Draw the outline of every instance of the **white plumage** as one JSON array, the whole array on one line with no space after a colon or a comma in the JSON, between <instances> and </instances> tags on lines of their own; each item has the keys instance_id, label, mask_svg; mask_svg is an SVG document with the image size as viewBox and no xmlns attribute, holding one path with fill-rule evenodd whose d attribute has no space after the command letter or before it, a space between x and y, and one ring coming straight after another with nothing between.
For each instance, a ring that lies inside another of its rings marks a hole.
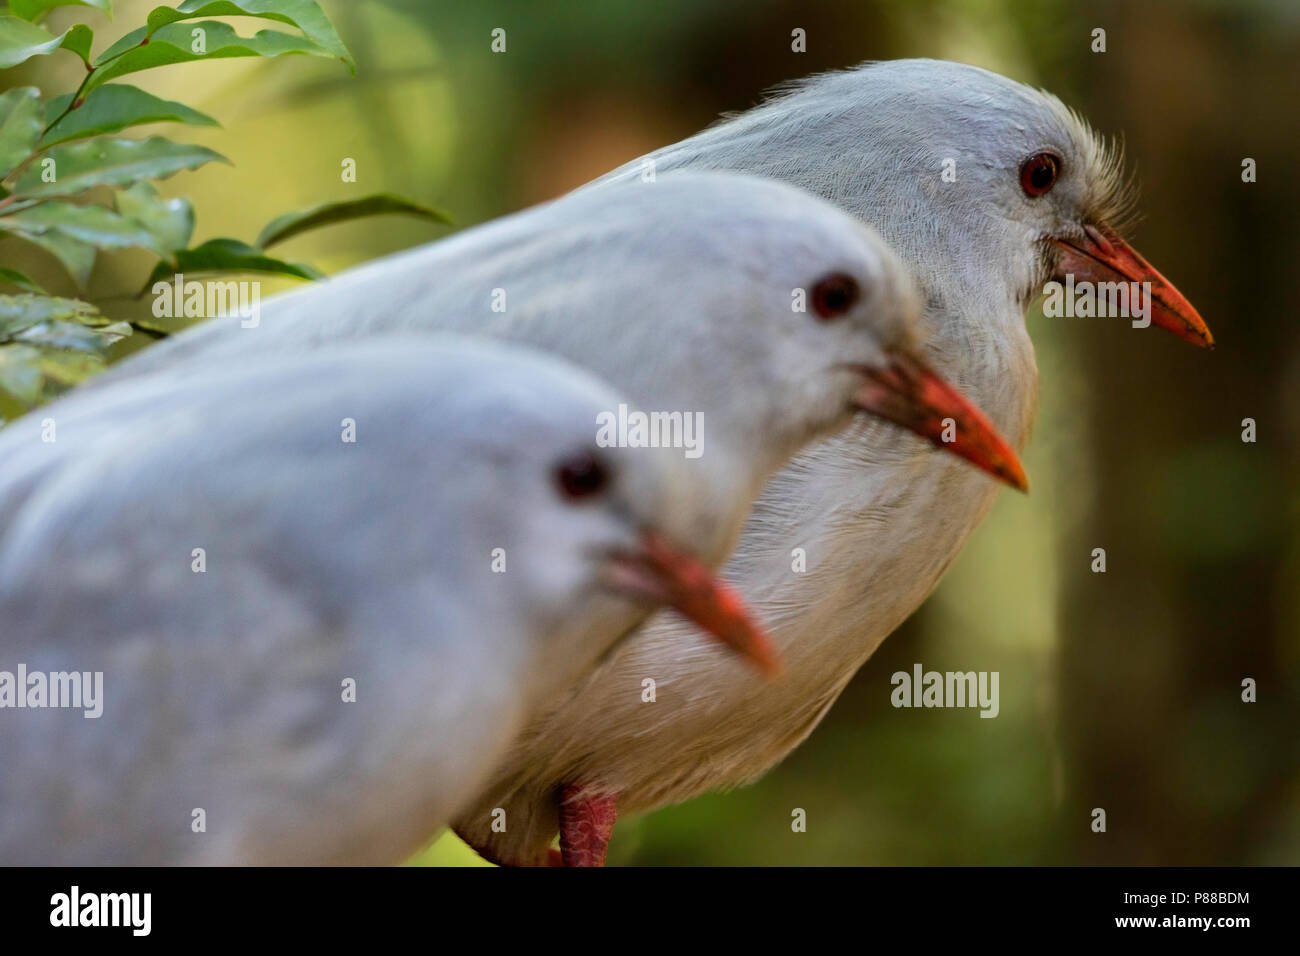
<instances>
[{"instance_id":1,"label":"white plumage","mask_svg":"<svg viewBox=\"0 0 1300 956\"><path fill-rule=\"evenodd\" d=\"M6 462L0 542L0 620L4 621L3 671L102 674L95 713L6 704L0 753L0 863L37 865L398 863L420 848L469 796L529 714L589 667L652 606L612 591L604 575L641 549L646 529L700 548L709 537L683 519L682 505L701 491L678 456L595 446L593 419L624 398L578 368L534 352L426 335L188 374L144 376L102 392L73 395L0 432L0 458ZM606 484L577 501L557 487L559 468L602 468ZM42 419L56 423L55 441L42 441ZM355 424L355 443L341 440L348 420Z\"/></svg>"},{"instance_id":2,"label":"white plumage","mask_svg":"<svg viewBox=\"0 0 1300 956\"><path fill-rule=\"evenodd\" d=\"M725 572L769 627L786 661L786 673L770 687L716 654L701 664L699 639L660 615L589 678L575 698L531 726L474 808L457 819L457 831L489 858L516 863L539 862L556 830L558 789L565 785L616 797L620 811L642 811L753 780L784 757L811 732L858 669L886 637L927 597L992 503L998 487L989 478L879 422L863 420L803 453L773 478L759 499ZM1116 261L1154 282L1155 323L1203 345L1212 341L1195 311L1143 260L1119 260L1130 251L1112 233L1132 200L1120 174L1118 157L1057 99L981 69L942 61L904 59L802 81L766 104L625 166L584 191L628 188L653 163L657 176L680 168L747 171L790 182L829 200L877 229L911 271L924 298L925 355L939 373L969 396L1018 449L1027 441L1036 406L1037 370L1022 312L1063 265L1101 270L1093 238L1098 227L1111 238ZM1047 152L1059 159L1059 177L1050 192L1031 198L1020 181L1027 158ZM648 707L628 690L646 675L657 679L658 702ZM492 833L485 814L493 807L505 807L512 823L507 833ZM792 570L794 548L807 551L807 573Z\"/></svg>"},{"instance_id":3,"label":"white plumage","mask_svg":"<svg viewBox=\"0 0 1300 956\"><path fill-rule=\"evenodd\" d=\"M858 369L887 368L892 354L917 348L917 303L908 277L886 245L855 219L793 187L759 178L717 173L682 173L614 193L576 195L479 226L443 240L370 263L264 304L259 327L242 328L237 318L214 319L138 354L88 384L87 391L111 390L121 381L155 370L219 365L241 356L299 352L325 343L397 333L448 331L512 340L555 352L599 374L627 394L637 410L703 414L703 454L689 464L707 473L721 500L700 502L698 521L726 520L715 528L710 558L717 563L730 553L750 505L769 476L809 441L847 425L864 378ZM843 273L856 281L862 296L834 323L793 307L796 289L809 293L820 278Z\"/></svg>"}]
</instances>

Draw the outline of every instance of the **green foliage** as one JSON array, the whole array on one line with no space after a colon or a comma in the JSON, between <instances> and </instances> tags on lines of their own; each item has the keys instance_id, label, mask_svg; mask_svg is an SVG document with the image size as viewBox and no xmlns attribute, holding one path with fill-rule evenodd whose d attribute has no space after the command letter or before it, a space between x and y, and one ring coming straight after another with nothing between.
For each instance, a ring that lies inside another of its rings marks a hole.
<instances>
[{"instance_id":1,"label":"green foliage","mask_svg":"<svg viewBox=\"0 0 1300 956\"><path fill-rule=\"evenodd\" d=\"M214 118L178 102L165 100L129 84L113 84L100 87L84 97L82 105L75 110L69 110L74 94L67 94L51 99L45 108L45 119L41 125L50 124L40 140L40 146L47 147L73 140L117 132L132 126L161 122L174 122L204 126L220 126Z\"/></svg>"},{"instance_id":2,"label":"green foliage","mask_svg":"<svg viewBox=\"0 0 1300 956\"><path fill-rule=\"evenodd\" d=\"M72 277L78 289L83 289L88 284L97 253L94 247L71 237L59 231L38 231L34 230L22 231L10 229L31 243L43 249L59 261Z\"/></svg>"},{"instance_id":3,"label":"green foliage","mask_svg":"<svg viewBox=\"0 0 1300 956\"><path fill-rule=\"evenodd\" d=\"M19 295L15 296L0 296L0 337L8 337L25 331L40 323L52 320L79 319L84 316L97 314L94 306L78 300L36 295Z\"/></svg>"},{"instance_id":4,"label":"green foliage","mask_svg":"<svg viewBox=\"0 0 1300 956\"><path fill-rule=\"evenodd\" d=\"M5 267L0 267L0 283L11 285L26 291L41 295L46 294L44 289L24 274L16 270Z\"/></svg>"},{"instance_id":5,"label":"green foliage","mask_svg":"<svg viewBox=\"0 0 1300 956\"><path fill-rule=\"evenodd\" d=\"M376 194L357 200L321 204L311 208L279 216L264 227L257 240L257 246L264 249L306 231L322 226L375 215L396 213L410 215L440 224L450 224L448 217L439 211L390 194Z\"/></svg>"},{"instance_id":6,"label":"green foliage","mask_svg":"<svg viewBox=\"0 0 1300 956\"><path fill-rule=\"evenodd\" d=\"M232 27L218 21L205 21L195 24L182 23L166 27L150 36L144 27L125 36L96 59L94 71L83 86L83 92L88 92L117 77L172 64L236 57L258 57L271 58L290 53L330 56L329 52L305 38L272 30L262 30L250 37L240 37Z\"/></svg>"},{"instance_id":7,"label":"green foliage","mask_svg":"<svg viewBox=\"0 0 1300 956\"><path fill-rule=\"evenodd\" d=\"M217 120L180 102L167 100L115 79L174 64L235 57L273 58L294 53L340 60L354 73L356 62L315 0L191 0L152 9L144 24L92 57L94 30L81 22L56 35L37 22L55 7L83 7L96 16L112 16L111 0L9 0L7 14L0 14L0 70L66 50L82 60L86 72L76 89L47 93L32 85L0 93L0 239L30 243L57 259L78 291L85 289L99 253L133 247L154 252L159 258L143 288L179 272L194 274L258 273L312 280L322 276L317 268L268 256L264 248L311 229L373 215L399 213L446 224L444 214L400 197L382 194L341 202L328 202L277 217L264 229L255 246L233 238L214 238L191 247L196 215L188 199L159 197L155 182L226 159L211 149L158 136L134 140L113 135L132 127L155 123L218 127ZM0 397L30 408L103 367L106 348L132 332L131 324L114 321L84 299L53 296L24 273L4 266L0 271ZM244 38L228 23L205 17L255 17L275 25Z\"/></svg>"},{"instance_id":8,"label":"green foliage","mask_svg":"<svg viewBox=\"0 0 1300 956\"><path fill-rule=\"evenodd\" d=\"M164 7L155 8L147 17L149 35L155 35L164 27L178 21L210 16L250 16L282 22L298 28L319 48L343 61L355 73L355 64L350 53L314 0L187 0L174 10Z\"/></svg>"},{"instance_id":9,"label":"green foliage","mask_svg":"<svg viewBox=\"0 0 1300 956\"><path fill-rule=\"evenodd\" d=\"M55 7L68 6L83 6L96 8L111 16L112 12L111 0L9 0L9 6L12 13L17 16L29 21L33 21Z\"/></svg>"},{"instance_id":10,"label":"green foliage","mask_svg":"<svg viewBox=\"0 0 1300 956\"><path fill-rule=\"evenodd\" d=\"M46 149L39 165L31 165L15 180L14 193L28 199L76 195L96 186L123 186L145 179L163 179L183 170L193 169L214 160L225 161L224 157L204 147L173 142L159 136L145 140L100 138Z\"/></svg>"},{"instance_id":11,"label":"green foliage","mask_svg":"<svg viewBox=\"0 0 1300 956\"><path fill-rule=\"evenodd\" d=\"M192 204L184 198L164 199L158 197L155 187L147 181L140 181L126 189L117 192L114 199L117 212L143 226L152 236L154 248L160 249L165 256L187 247L193 232L195 220Z\"/></svg>"},{"instance_id":12,"label":"green foliage","mask_svg":"<svg viewBox=\"0 0 1300 956\"><path fill-rule=\"evenodd\" d=\"M41 235L52 232L100 249L145 248L161 252L148 229L135 221L103 207L62 202L47 202L23 210L0 220L0 226L20 236Z\"/></svg>"},{"instance_id":13,"label":"green foliage","mask_svg":"<svg viewBox=\"0 0 1300 956\"><path fill-rule=\"evenodd\" d=\"M26 405L36 404L51 385L66 387L103 368L103 350L130 333L129 324L108 322L90 302L43 295L25 294L21 295L0 295L0 342L6 343L0 350L0 389Z\"/></svg>"},{"instance_id":14,"label":"green foliage","mask_svg":"<svg viewBox=\"0 0 1300 956\"><path fill-rule=\"evenodd\" d=\"M62 48L70 49L83 59L87 59L92 35L88 27L77 25L57 36L32 23L14 16L0 16L0 69L6 69L20 64L33 57L52 53Z\"/></svg>"},{"instance_id":15,"label":"green foliage","mask_svg":"<svg viewBox=\"0 0 1300 956\"><path fill-rule=\"evenodd\" d=\"M289 263L266 255L259 249L235 239L212 239L195 248L176 251L171 259L156 266L146 282L146 290L158 281L178 273L191 274L210 274L227 272L275 274L310 280L321 278L323 274L309 265Z\"/></svg>"},{"instance_id":16,"label":"green foliage","mask_svg":"<svg viewBox=\"0 0 1300 956\"><path fill-rule=\"evenodd\" d=\"M0 177L6 176L29 155L40 137L43 124L39 89L26 87L7 91L0 95Z\"/></svg>"}]
</instances>

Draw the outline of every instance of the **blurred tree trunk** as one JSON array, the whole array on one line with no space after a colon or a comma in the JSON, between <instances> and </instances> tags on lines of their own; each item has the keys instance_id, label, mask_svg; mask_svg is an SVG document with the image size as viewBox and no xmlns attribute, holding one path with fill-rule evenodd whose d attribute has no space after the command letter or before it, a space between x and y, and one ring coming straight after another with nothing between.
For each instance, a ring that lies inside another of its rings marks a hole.
<instances>
[{"instance_id":1,"label":"blurred tree trunk","mask_svg":"<svg viewBox=\"0 0 1300 956\"><path fill-rule=\"evenodd\" d=\"M1109 52L1076 61L1086 112L1101 131L1122 131L1143 183L1143 222L1134 243L1200 310L1220 344L1214 353L1201 353L1154 328L1134 331L1122 320L1078 320L1079 357L1093 385L1093 444L1086 463L1096 478L1090 518L1066 539L1062 700L1068 780L1063 825L1075 838L1081 862L1123 864L1238 864L1271 860L1268 839L1292 805L1298 753L1294 660L1283 660L1284 622L1295 570L1286 571L1288 549L1295 546L1294 428L1284 409L1296 403L1296 383L1284 381L1298 342L1294 308L1298 155L1293 129L1299 50L1274 47L1227 13L1188 18L1184 7L1113 4L1096 20L1108 30ZM1242 682L1248 676L1258 683L1259 703L1242 703ZM1241 182L1241 161L1257 159L1258 183ZM1107 833L1090 832L1091 810L1106 809ZM1106 549L1107 573L1091 573L1091 550ZM1258 443L1242 443L1242 418L1257 421Z\"/></svg>"}]
</instances>

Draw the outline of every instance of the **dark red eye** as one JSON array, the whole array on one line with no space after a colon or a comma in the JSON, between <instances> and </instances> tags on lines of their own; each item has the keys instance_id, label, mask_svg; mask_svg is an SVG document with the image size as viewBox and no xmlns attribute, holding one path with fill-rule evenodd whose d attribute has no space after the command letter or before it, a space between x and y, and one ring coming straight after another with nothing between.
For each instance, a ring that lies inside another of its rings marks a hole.
<instances>
[{"instance_id":1,"label":"dark red eye","mask_svg":"<svg viewBox=\"0 0 1300 956\"><path fill-rule=\"evenodd\" d=\"M1051 153L1044 152L1035 155L1026 160L1020 169L1020 183L1025 194L1031 198L1037 198L1051 190L1058 178L1061 164L1060 158Z\"/></svg>"},{"instance_id":2,"label":"dark red eye","mask_svg":"<svg viewBox=\"0 0 1300 956\"><path fill-rule=\"evenodd\" d=\"M847 312L857 301L860 295L860 289L856 280L845 273L833 273L821 279L813 288L812 299L814 311L823 320L833 319Z\"/></svg>"},{"instance_id":3,"label":"dark red eye","mask_svg":"<svg viewBox=\"0 0 1300 956\"><path fill-rule=\"evenodd\" d=\"M608 472L603 463L590 451L583 451L572 454L556 465L555 472L555 481L562 494L572 500L580 500L589 498L602 492L608 484L609 478Z\"/></svg>"}]
</instances>

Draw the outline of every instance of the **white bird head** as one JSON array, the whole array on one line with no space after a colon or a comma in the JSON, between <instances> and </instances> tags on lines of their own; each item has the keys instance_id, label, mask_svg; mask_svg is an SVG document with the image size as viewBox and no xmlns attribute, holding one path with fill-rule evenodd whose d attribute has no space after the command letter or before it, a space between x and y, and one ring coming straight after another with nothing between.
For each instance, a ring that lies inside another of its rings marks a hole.
<instances>
[{"instance_id":1,"label":"white bird head","mask_svg":"<svg viewBox=\"0 0 1300 956\"><path fill-rule=\"evenodd\" d=\"M626 395L632 413L701 426L697 449L674 445L708 476L707 488L691 511L692 527L711 531L713 545L698 552L711 564L722 560L736 540L754 499L771 475L807 444L846 425L856 411L867 411L906 427L1020 488L1026 484L1015 454L979 411L926 367L919 354L926 335L916 324L920 306L904 267L880 237L854 217L798 188L768 179L731 173L682 172L610 188L586 190L400 255L384 259L265 305L261 327L250 333L232 321L212 321L135 357L90 386L91 391L155 369L228 360L236 353L299 352L331 341L395 333L456 332L507 340L554 352L594 372ZM633 446L636 435L620 429L619 439Z\"/></svg>"},{"instance_id":2,"label":"white bird head","mask_svg":"<svg viewBox=\"0 0 1300 956\"><path fill-rule=\"evenodd\" d=\"M642 408L701 410L712 442L730 449L702 466L727 468L742 460L749 466L741 482L753 490L810 441L844 426L855 412L867 411L908 428L1021 488L1026 482L1014 454L982 415L921 362L925 331L918 323L921 306L905 267L875 231L839 209L781 182L733 174L685 172L581 192L487 228L444 250L463 262L462 268L440 270L458 284L505 286L513 297L508 312L463 320L456 329L502 335L553 350L595 370L629 392ZM526 227L536 236L528 245L500 241ZM472 313L460 308L447 311L448 322ZM944 422L955 422L956 433L944 435ZM500 260L489 248L503 248Z\"/></svg>"},{"instance_id":3,"label":"white bird head","mask_svg":"<svg viewBox=\"0 0 1300 956\"><path fill-rule=\"evenodd\" d=\"M959 312L961 307L991 311L1001 302L1014 301L1022 308L1039 295L1046 280L1072 274L1081 281L1151 283L1152 322L1195 344L1212 347L1213 337L1197 312L1174 287L1119 237L1135 195L1123 172L1122 154L1053 96L980 68L946 61L915 59L876 63L796 82L761 106L652 155L657 168L741 169L799 184L878 227L914 271L928 302ZM628 180L645 162L637 161L609 175Z\"/></svg>"},{"instance_id":4,"label":"white bird head","mask_svg":"<svg viewBox=\"0 0 1300 956\"><path fill-rule=\"evenodd\" d=\"M140 376L98 393L76 392L0 431L0 486L0 610L6 649L20 660L40 660L108 675L111 702L103 720L51 721L32 714L0 737L0 858L7 862L397 862L469 797L532 708L552 703L659 605L669 605L770 673L778 666L775 651L731 591L693 554L709 537L680 516L707 476L665 451L597 447L597 415L622 397L591 374L553 356L495 343L434 336L390 337L286 356ZM213 840L197 847L187 826L157 827L171 809L186 814L200 793L223 811ZM336 720L342 676L375 692L356 721ZM58 416L59 441L41 442L44 417ZM74 771L42 754L78 752ZM372 794L382 785L386 820L376 819ZM190 565L194 543L211 567ZM59 578L58 601L49 600L50 578Z\"/></svg>"},{"instance_id":5,"label":"white bird head","mask_svg":"<svg viewBox=\"0 0 1300 956\"><path fill-rule=\"evenodd\" d=\"M777 656L738 598L699 558L713 543L708 529L687 519L693 502L710 498L710 473L692 469L672 450L598 447L597 415L627 400L590 372L543 352L451 335L387 337L287 358L139 376L97 393L75 392L42 412L57 415L63 432L57 445L42 443L36 414L15 422L0 435L0 450L16 467L0 485L0 498L15 515L0 527L0 566L15 581L20 569L42 566L38 555L64 548L69 563L90 520L76 511L77 497L38 493L73 474L126 466L141 474L122 487L142 488L156 459L193 458L218 489L229 459L273 485L294 483L290 475L314 474L279 523L295 527L305 550L336 554L351 579L382 573L399 578L439 555L439 577L483 605L508 584L512 628L544 639L562 686L658 605L669 605L770 673ZM323 407L365 422L366 442L356 456L339 455L337 435L319 427ZM112 507L95 505L96 520L118 520ZM176 497L203 500L202 490L175 490ZM499 545L504 577L488 563ZM330 494L330 480L357 492ZM148 449L124 463L122 449ZM275 499L249 491L260 507Z\"/></svg>"},{"instance_id":6,"label":"white bird head","mask_svg":"<svg viewBox=\"0 0 1300 956\"><path fill-rule=\"evenodd\" d=\"M517 612L532 632L546 638L545 654L576 676L610 645L610 620L618 620L617 632L626 632L657 605L671 607L771 675L779 669L776 651L735 594L697 557L713 544L707 530L688 519L687 503L706 495L708 473L692 469L671 449L600 447L595 438L599 415L625 400L588 372L532 350L478 346L466 340L449 355L458 366L424 364L423 375L434 376L438 393L457 392L456 414L491 428L471 443L480 452L473 464L491 472L462 477L460 506L494 527L486 538L509 544L502 550L523 565L510 584ZM412 340L410 351L419 357L423 344Z\"/></svg>"}]
</instances>

